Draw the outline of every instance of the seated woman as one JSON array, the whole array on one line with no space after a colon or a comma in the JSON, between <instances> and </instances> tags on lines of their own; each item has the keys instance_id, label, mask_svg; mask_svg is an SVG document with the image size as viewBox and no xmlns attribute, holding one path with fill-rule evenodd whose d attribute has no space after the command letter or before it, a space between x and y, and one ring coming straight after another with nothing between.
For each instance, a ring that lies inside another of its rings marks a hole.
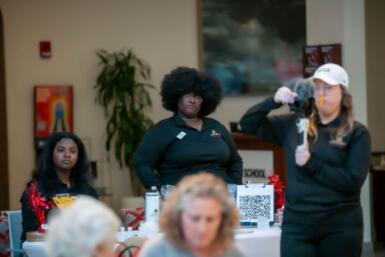
<instances>
[{"instance_id":1,"label":"seated woman","mask_svg":"<svg viewBox=\"0 0 385 257\"><path fill-rule=\"evenodd\" d=\"M243 253L234 242L234 229L239 225L239 216L238 211L223 181L209 173L199 173L199 174L184 177L178 185L173 190L163 205L160 215L159 223L161 231L165 234L153 238L146 242L140 252L139 257L155 257L159 256L170 257L243 257Z\"/></svg>"},{"instance_id":2,"label":"seated woman","mask_svg":"<svg viewBox=\"0 0 385 257\"><path fill-rule=\"evenodd\" d=\"M32 176L32 180L28 183L20 199L22 207L23 229L22 240L26 240L26 232L33 231L42 230L42 225L46 223L46 218L51 209L56 206L55 200L60 199L65 199L70 201L75 196L80 194L87 195L97 198L99 197L93 187L87 182L87 176L90 170L86 152L84 145L80 139L75 134L67 132L53 133L47 141L39 158L38 165L34 171Z\"/></svg>"},{"instance_id":3,"label":"seated woman","mask_svg":"<svg viewBox=\"0 0 385 257\"><path fill-rule=\"evenodd\" d=\"M186 175L191 175L203 170L216 175L228 183L237 184L242 184L242 160L228 131L221 123L214 119L205 117L215 111L222 98L222 89L217 79L191 68L180 67L175 69L165 76L161 86L161 95L164 108L174 113L172 117L160 121L149 130L142 140L134 156L134 167L141 181L146 188L153 186L174 185Z\"/></svg>"},{"instance_id":4,"label":"seated woman","mask_svg":"<svg viewBox=\"0 0 385 257\"><path fill-rule=\"evenodd\" d=\"M120 221L113 211L99 201L86 196L79 196L70 207L62 211L57 215L53 215L49 221L49 228L46 239L47 257L112 257L117 256L114 252L114 246L118 229L120 225Z\"/></svg>"}]
</instances>

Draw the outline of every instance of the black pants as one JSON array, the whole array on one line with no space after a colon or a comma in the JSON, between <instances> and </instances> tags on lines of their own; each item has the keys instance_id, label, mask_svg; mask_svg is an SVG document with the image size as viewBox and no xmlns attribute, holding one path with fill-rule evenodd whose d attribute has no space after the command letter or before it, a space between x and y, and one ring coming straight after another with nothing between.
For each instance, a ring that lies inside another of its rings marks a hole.
<instances>
[{"instance_id":1,"label":"black pants","mask_svg":"<svg viewBox=\"0 0 385 257\"><path fill-rule=\"evenodd\" d=\"M312 216L308 214L296 214L291 211L289 215L292 217L286 221L284 220L282 228L281 245L281 257L360 257L362 252L363 220L361 207L356 207L346 210L340 211L329 214ZM297 220L294 223L293 219Z\"/></svg>"}]
</instances>

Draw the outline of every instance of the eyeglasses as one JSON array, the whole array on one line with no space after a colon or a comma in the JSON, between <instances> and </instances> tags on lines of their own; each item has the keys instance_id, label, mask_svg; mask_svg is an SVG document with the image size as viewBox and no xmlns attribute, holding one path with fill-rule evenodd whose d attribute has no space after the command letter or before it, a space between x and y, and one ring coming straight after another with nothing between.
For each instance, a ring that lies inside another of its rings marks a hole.
<instances>
[{"instance_id":1,"label":"eyeglasses","mask_svg":"<svg viewBox=\"0 0 385 257\"><path fill-rule=\"evenodd\" d=\"M202 103L203 100L202 97L198 96L199 95L190 94L186 94L182 96L183 101L189 102L194 101L199 104Z\"/></svg>"},{"instance_id":2,"label":"eyeglasses","mask_svg":"<svg viewBox=\"0 0 385 257\"><path fill-rule=\"evenodd\" d=\"M316 84L315 89L315 93L318 94L329 94L333 93L335 88L338 88L335 86L331 85L323 83L324 84Z\"/></svg>"}]
</instances>

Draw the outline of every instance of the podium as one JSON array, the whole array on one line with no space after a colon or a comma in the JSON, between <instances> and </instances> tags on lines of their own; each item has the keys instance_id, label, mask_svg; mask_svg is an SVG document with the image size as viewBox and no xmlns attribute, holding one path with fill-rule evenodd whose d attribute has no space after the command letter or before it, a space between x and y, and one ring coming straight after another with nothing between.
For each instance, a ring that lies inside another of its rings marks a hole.
<instances>
[{"instance_id":1,"label":"podium","mask_svg":"<svg viewBox=\"0 0 385 257\"><path fill-rule=\"evenodd\" d=\"M273 154L273 167L274 173L279 175L285 186L287 179L286 170L285 154L282 147L276 144L271 143L264 140L260 139L253 135L237 132L232 132L232 136L239 151L240 150L244 150L267 151L271 151Z\"/></svg>"}]
</instances>

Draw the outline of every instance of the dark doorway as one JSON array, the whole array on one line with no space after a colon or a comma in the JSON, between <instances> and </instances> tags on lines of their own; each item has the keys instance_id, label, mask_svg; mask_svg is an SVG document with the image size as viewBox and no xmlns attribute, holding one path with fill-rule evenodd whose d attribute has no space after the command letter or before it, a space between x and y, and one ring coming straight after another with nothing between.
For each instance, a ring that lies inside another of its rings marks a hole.
<instances>
[{"instance_id":1,"label":"dark doorway","mask_svg":"<svg viewBox=\"0 0 385 257\"><path fill-rule=\"evenodd\" d=\"M4 38L3 17L0 9L0 179L0 187L1 191L0 196L0 210L9 210L9 190L8 167L8 149L7 145L8 141L7 134L7 123L6 100L5 72L4 49Z\"/></svg>"}]
</instances>

